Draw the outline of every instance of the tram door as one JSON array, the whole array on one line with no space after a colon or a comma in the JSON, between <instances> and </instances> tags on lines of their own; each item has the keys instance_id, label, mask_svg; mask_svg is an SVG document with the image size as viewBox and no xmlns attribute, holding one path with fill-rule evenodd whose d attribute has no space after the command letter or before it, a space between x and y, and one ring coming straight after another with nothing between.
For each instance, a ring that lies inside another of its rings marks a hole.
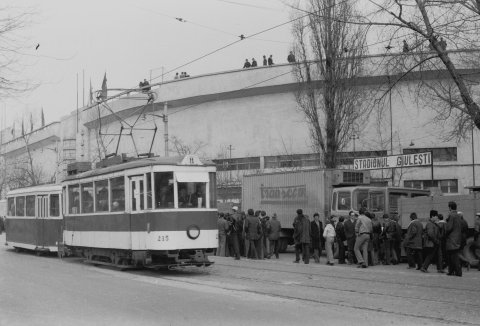
<instances>
[{"instance_id":1,"label":"tram door","mask_svg":"<svg viewBox=\"0 0 480 326\"><path fill-rule=\"evenodd\" d=\"M136 176L130 178L130 182L131 188L130 187L131 199L131 211L134 212L140 212L144 210L144 180L143 176Z\"/></svg>"},{"instance_id":2,"label":"tram door","mask_svg":"<svg viewBox=\"0 0 480 326\"><path fill-rule=\"evenodd\" d=\"M143 175L141 176L136 176L130 177L130 201L131 213L130 217L131 231L131 243L132 249L145 249L145 238L137 235L139 235L138 229L145 217L143 213L144 209L144 192L145 188Z\"/></svg>"},{"instance_id":3,"label":"tram door","mask_svg":"<svg viewBox=\"0 0 480 326\"><path fill-rule=\"evenodd\" d=\"M46 237L48 212L48 195L41 195L37 197L37 241L36 245L39 247L47 246L47 241Z\"/></svg>"}]
</instances>

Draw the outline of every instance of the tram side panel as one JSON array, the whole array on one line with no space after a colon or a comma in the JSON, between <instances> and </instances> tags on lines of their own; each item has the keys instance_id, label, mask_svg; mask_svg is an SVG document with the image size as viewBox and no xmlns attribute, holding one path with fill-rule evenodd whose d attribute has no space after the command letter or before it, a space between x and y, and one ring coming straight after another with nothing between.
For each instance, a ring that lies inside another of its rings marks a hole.
<instances>
[{"instance_id":1,"label":"tram side panel","mask_svg":"<svg viewBox=\"0 0 480 326\"><path fill-rule=\"evenodd\" d=\"M148 212L143 214L143 218L137 215L132 215L132 250L139 250L146 249L149 250L171 250L194 249L213 249L217 247L218 243L217 215L216 211L187 211Z\"/></svg>"}]
</instances>

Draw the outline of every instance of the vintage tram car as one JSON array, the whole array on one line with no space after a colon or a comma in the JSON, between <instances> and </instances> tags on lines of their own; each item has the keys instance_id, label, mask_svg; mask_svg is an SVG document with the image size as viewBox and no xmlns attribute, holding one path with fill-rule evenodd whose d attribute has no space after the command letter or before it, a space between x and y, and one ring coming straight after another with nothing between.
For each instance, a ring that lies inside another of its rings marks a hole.
<instances>
[{"instance_id":1,"label":"vintage tram car","mask_svg":"<svg viewBox=\"0 0 480 326\"><path fill-rule=\"evenodd\" d=\"M188 266L208 266L212 264L208 257L218 245L216 198L216 180L215 165L209 161L202 161L195 155L187 155L183 157L162 158L154 157L133 160L119 164L115 164L68 176L60 185L63 211L62 227L63 231L57 241L60 253L72 253L85 258L87 262L115 266L122 268L145 267L154 268Z\"/></svg>"}]
</instances>

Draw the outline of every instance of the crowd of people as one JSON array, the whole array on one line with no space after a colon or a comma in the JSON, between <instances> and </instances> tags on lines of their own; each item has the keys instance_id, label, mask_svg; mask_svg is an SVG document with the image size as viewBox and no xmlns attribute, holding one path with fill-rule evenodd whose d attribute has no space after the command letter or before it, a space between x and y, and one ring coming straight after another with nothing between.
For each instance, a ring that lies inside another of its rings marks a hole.
<instances>
[{"instance_id":1,"label":"crowd of people","mask_svg":"<svg viewBox=\"0 0 480 326\"><path fill-rule=\"evenodd\" d=\"M233 214L228 214L220 213L218 219L219 243L217 251L217 256L231 256L238 260L242 256L246 258L257 259L269 259L272 257L279 258L279 243L281 224L277 219L276 213L271 218L263 211L250 209L246 212L238 212L238 207L233 206Z\"/></svg>"},{"instance_id":2,"label":"crowd of people","mask_svg":"<svg viewBox=\"0 0 480 326\"><path fill-rule=\"evenodd\" d=\"M380 264L395 265L400 263L402 246L405 250L409 269L415 268L427 274L430 264L436 265L437 272L444 273L448 266L447 275L462 276L462 267L469 268L471 263L462 253L466 243L468 226L461 213L457 211L456 202L448 203L450 212L446 220L435 210L430 211L430 217L425 226L417 219L416 213L411 213L410 217L411 221L404 236L397 216L382 215L382 221L373 213L367 211L365 207L360 208L358 214L352 210L347 218L330 216L323 224L318 213L313 214L313 221L299 208L293 222L293 236L295 247L295 263L303 262L308 265L311 257L319 264L323 248L326 254L326 264L331 266L335 265L334 253L336 253L337 264L356 264L359 269ZM239 260L241 256L252 259L269 259L273 257L279 258L281 224L274 212L271 218L263 211L250 209L246 212L238 212L238 207L233 207L233 214L219 214L218 224L219 234L219 243L217 255L234 257ZM480 213L476 215L475 228L475 241L477 242L480 231Z\"/></svg>"},{"instance_id":3,"label":"crowd of people","mask_svg":"<svg viewBox=\"0 0 480 326\"><path fill-rule=\"evenodd\" d=\"M257 62L255 58L252 58L250 63L249 59L245 59L244 63L243 68L247 68L256 67L258 66ZM274 65L273 58L271 54L267 59L266 55L263 55L263 66L270 66ZM291 50L289 54L287 57L287 62L290 63L294 63L297 61L296 60L295 56Z\"/></svg>"}]
</instances>

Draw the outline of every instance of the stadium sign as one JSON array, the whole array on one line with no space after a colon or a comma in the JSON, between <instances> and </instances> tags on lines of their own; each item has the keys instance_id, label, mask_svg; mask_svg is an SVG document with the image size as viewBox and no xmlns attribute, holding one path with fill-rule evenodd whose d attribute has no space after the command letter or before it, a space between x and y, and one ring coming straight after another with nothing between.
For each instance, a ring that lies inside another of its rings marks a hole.
<instances>
[{"instance_id":1,"label":"stadium sign","mask_svg":"<svg viewBox=\"0 0 480 326\"><path fill-rule=\"evenodd\" d=\"M432 158L432 152L425 152L423 153L407 154L399 155L395 155L382 157L364 158L354 159L354 170L363 170L380 169L397 168L404 167L427 166L432 166L433 163Z\"/></svg>"}]
</instances>

